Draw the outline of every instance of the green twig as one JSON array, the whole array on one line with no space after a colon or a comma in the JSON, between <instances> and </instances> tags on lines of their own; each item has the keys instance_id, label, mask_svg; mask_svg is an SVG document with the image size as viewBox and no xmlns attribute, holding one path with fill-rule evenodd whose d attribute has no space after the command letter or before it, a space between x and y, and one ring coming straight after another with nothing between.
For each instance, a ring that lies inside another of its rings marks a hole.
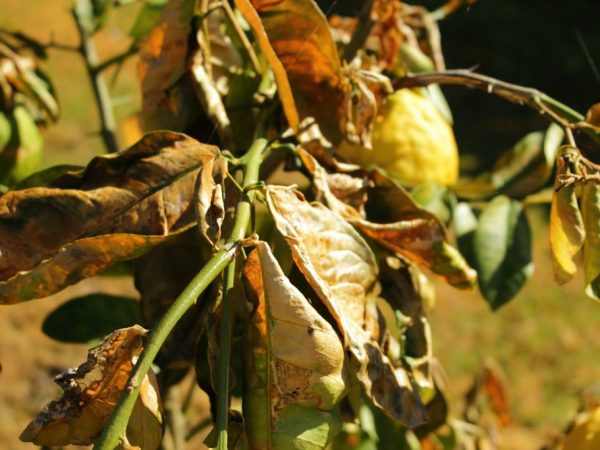
<instances>
[{"instance_id":1,"label":"green twig","mask_svg":"<svg viewBox=\"0 0 600 450\"><path fill-rule=\"evenodd\" d=\"M138 396L141 384L158 352L171 331L183 315L196 301L199 296L226 267L234 258L239 246L239 242L245 235L246 230L250 222L252 203L256 191L250 191L245 194L240 201L236 212L234 225L227 245L216 253L200 271L169 308L150 333L144 348L130 376L127 387L123 392L102 434L96 442L94 450L113 450L119 443L125 435L128 421ZM244 178L244 186L252 185L258 181L259 171L263 151L267 145L267 141L262 138L258 138L249 149Z\"/></svg>"},{"instance_id":2,"label":"green twig","mask_svg":"<svg viewBox=\"0 0 600 450\"><path fill-rule=\"evenodd\" d=\"M235 261L234 259L225 270L225 280L224 291L221 306L220 332L217 377L217 394L216 417L217 450L227 450L228 446L228 436L227 432L229 403L229 370L231 355L231 339L233 312L233 300L232 296L235 278Z\"/></svg>"},{"instance_id":3,"label":"green twig","mask_svg":"<svg viewBox=\"0 0 600 450\"><path fill-rule=\"evenodd\" d=\"M80 50L85 61L86 70L91 81L94 94L99 111L101 123L101 135L107 151L112 153L118 151L119 147L116 135L116 122L113 111L109 91L103 76L97 69L99 65L97 51L90 31L86 29L84 24L85 20L81 12L82 8L81 2L76 2L72 12L80 36L81 44Z\"/></svg>"}]
</instances>

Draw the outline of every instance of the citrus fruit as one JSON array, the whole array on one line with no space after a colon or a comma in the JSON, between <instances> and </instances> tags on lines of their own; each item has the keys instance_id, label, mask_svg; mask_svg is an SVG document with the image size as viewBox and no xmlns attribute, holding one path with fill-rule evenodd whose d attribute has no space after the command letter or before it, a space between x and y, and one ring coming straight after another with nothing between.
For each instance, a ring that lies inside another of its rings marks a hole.
<instances>
[{"instance_id":1,"label":"citrus fruit","mask_svg":"<svg viewBox=\"0 0 600 450\"><path fill-rule=\"evenodd\" d=\"M375 119L372 134L372 150L358 145L351 144L345 141L338 147L337 154L350 162L366 167L375 165L386 171L390 177L403 184L412 185L433 182L443 185L453 185L458 177L458 151L452 128L428 98L419 91L407 89L401 89L387 97L384 113Z\"/></svg>"}]
</instances>

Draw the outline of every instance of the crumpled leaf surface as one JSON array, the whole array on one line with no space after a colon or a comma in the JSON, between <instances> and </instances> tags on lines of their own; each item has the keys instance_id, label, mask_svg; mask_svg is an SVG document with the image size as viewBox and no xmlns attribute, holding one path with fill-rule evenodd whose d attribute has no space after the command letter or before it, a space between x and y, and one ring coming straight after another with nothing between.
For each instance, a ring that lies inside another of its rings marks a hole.
<instances>
[{"instance_id":1,"label":"crumpled leaf surface","mask_svg":"<svg viewBox=\"0 0 600 450\"><path fill-rule=\"evenodd\" d=\"M140 50L140 62L138 68L138 74L141 81L142 97L142 110L145 128L149 130L158 128L181 129L181 122L179 118L185 99L181 89L173 89L187 70L188 44L189 37L192 30L192 19L196 4L196 0L171 0L165 5L157 22L142 43Z\"/></svg>"},{"instance_id":2,"label":"crumpled leaf surface","mask_svg":"<svg viewBox=\"0 0 600 450\"><path fill-rule=\"evenodd\" d=\"M193 196L195 179L202 164L218 155L217 147L201 144L185 135L169 132L157 132L146 136L131 148L118 154L94 158L83 172L67 173L48 186L8 192L0 198L0 303L15 303L51 294L86 277L90 277L120 260L138 257L150 248L193 223Z\"/></svg>"},{"instance_id":3,"label":"crumpled leaf surface","mask_svg":"<svg viewBox=\"0 0 600 450\"><path fill-rule=\"evenodd\" d=\"M20 436L20 440L44 446L90 445L100 434L127 383L129 375L133 367L133 359L138 357L142 350L142 340L147 331L136 325L132 327L117 330L106 337L100 344L89 351L87 361L76 369L69 369L54 380L64 391L62 397L47 404L38 415L27 427ZM140 396L137 401L127 429L127 438L130 444L148 450L157 449L162 438L162 409L155 377L150 373L142 383Z\"/></svg>"},{"instance_id":4,"label":"crumpled leaf surface","mask_svg":"<svg viewBox=\"0 0 600 450\"><path fill-rule=\"evenodd\" d=\"M585 227L586 237L583 246L584 269L586 289L586 294L593 299L600 300L600 188L596 182L587 182L582 189L582 216Z\"/></svg>"},{"instance_id":5,"label":"crumpled leaf surface","mask_svg":"<svg viewBox=\"0 0 600 450\"><path fill-rule=\"evenodd\" d=\"M378 218L385 223L377 223L367 219L350 204L346 203L344 196L339 193L340 189L329 187L342 185L338 178L347 178L347 185L351 185L352 176L348 174L328 174L307 151L300 150L300 155L305 165L312 174L315 186L330 208L364 233L392 252L397 253L420 266L427 268L455 287L463 288L472 287L475 282L476 274L468 265L458 251L448 243L444 227L434 215L417 206L407 193L400 187L377 172L366 172L372 186L368 189L367 218L370 204L382 211Z\"/></svg>"},{"instance_id":6,"label":"crumpled leaf surface","mask_svg":"<svg viewBox=\"0 0 600 450\"><path fill-rule=\"evenodd\" d=\"M221 229L225 216L225 204L224 200L225 188L225 181L228 171L227 159L219 157L211 160L202 166L196 182L196 195L195 208L197 220L201 233L214 248L221 235Z\"/></svg>"},{"instance_id":7,"label":"crumpled leaf surface","mask_svg":"<svg viewBox=\"0 0 600 450\"><path fill-rule=\"evenodd\" d=\"M482 294L492 308L497 309L515 296L524 285L533 272L531 231L523 207L519 202L504 196L498 196L488 203L480 215L478 225L473 236L473 264L477 271L479 287Z\"/></svg>"},{"instance_id":8,"label":"crumpled leaf surface","mask_svg":"<svg viewBox=\"0 0 600 450\"><path fill-rule=\"evenodd\" d=\"M560 177L569 174L568 158L573 149L564 146L557 161L557 172L555 186L555 191L552 197L551 203L549 229L551 253L555 280L561 284L566 283L575 275L577 268L573 259L583 246L586 233L582 216L578 204L574 185L560 186Z\"/></svg>"},{"instance_id":9,"label":"crumpled leaf surface","mask_svg":"<svg viewBox=\"0 0 600 450\"><path fill-rule=\"evenodd\" d=\"M350 85L344 80L338 55L326 18L313 0L234 0L237 7L251 26L263 52L274 72L278 87L278 91L289 125L297 132L301 121L308 117L314 117L325 137L331 142L335 144L341 140L346 132L347 118L347 104L350 92Z\"/></svg>"},{"instance_id":10,"label":"crumpled leaf surface","mask_svg":"<svg viewBox=\"0 0 600 450\"><path fill-rule=\"evenodd\" d=\"M354 372L369 398L387 414L411 427L424 423L424 409L405 370L395 368L384 354L372 332L378 319L376 307L378 271L374 255L369 247L359 234L339 216L319 203L309 203L293 188L270 186L267 190L267 202L277 228L285 238L292 252L293 259L323 303L332 315L344 337L345 344L353 356Z\"/></svg>"},{"instance_id":11,"label":"crumpled leaf surface","mask_svg":"<svg viewBox=\"0 0 600 450\"><path fill-rule=\"evenodd\" d=\"M251 449L324 449L341 429L341 416L338 405L345 392L345 382L342 376L344 361L344 351L341 341L332 326L320 316L298 289L286 278L266 243L260 242L247 260L243 272L249 298L255 308L250 319L247 345L245 386L243 403L247 434Z\"/></svg>"}]
</instances>

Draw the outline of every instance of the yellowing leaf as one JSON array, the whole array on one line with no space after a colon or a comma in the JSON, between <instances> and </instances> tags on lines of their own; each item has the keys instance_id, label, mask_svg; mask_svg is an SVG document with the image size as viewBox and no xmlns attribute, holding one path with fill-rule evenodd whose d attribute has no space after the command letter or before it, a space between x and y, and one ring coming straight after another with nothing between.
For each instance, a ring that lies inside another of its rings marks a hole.
<instances>
[{"instance_id":1,"label":"yellowing leaf","mask_svg":"<svg viewBox=\"0 0 600 450\"><path fill-rule=\"evenodd\" d=\"M298 450L324 449L341 429L341 417L338 405L345 391L345 383L342 376L344 361L344 350L339 338L332 326L320 316L298 289L286 278L266 243L260 242L248 259L243 269L248 295L254 307L250 321L245 356L245 385L243 403L246 430L251 449Z\"/></svg>"},{"instance_id":2,"label":"yellowing leaf","mask_svg":"<svg viewBox=\"0 0 600 450\"><path fill-rule=\"evenodd\" d=\"M350 204L346 203L345 195L340 194L339 189L332 190L333 183L341 185L340 181L335 181L333 177L353 178L349 174L332 175L319 165L315 159L302 149L300 155L305 165L312 174L315 186L330 208L365 234L387 249L404 257L420 266L427 268L454 286L461 288L472 287L476 279L476 274L467 264L457 250L448 243L444 227L434 215L419 207L403 189L377 172L365 172L369 182L367 209L371 206L378 209L377 224L372 219L368 220ZM349 180L346 185L352 185Z\"/></svg>"},{"instance_id":3,"label":"yellowing leaf","mask_svg":"<svg viewBox=\"0 0 600 450\"><path fill-rule=\"evenodd\" d=\"M576 418L575 423L565 440L559 448L559 450L597 450L600 446L600 407L598 407L590 412L582 413Z\"/></svg>"},{"instance_id":4,"label":"yellowing leaf","mask_svg":"<svg viewBox=\"0 0 600 450\"><path fill-rule=\"evenodd\" d=\"M101 432L127 383L128 378L133 366L133 359L138 357L142 350L142 339L147 331L137 325L132 327L117 330L105 338L100 344L89 351L87 361L76 369L71 369L56 377L55 381L64 391L62 397L47 404L36 418L27 427L20 436L20 440L44 446L90 445ZM127 437L130 444L148 450L157 449L162 438L162 411L155 378L151 375L146 377L142 383L141 392L128 426Z\"/></svg>"},{"instance_id":5,"label":"yellowing leaf","mask_svg":"<svg viewBox=\"0 0 600 450\"><path fill-rule=\"evenodd\" d=\"M211 160L218 154L218 148L202 144L182 134L167 132L157 132L146 136L134 146L122 153L94 158L84 171L64 174L48 186L9 192L0 198L0 303L14 303L51 294L86 277L90 277L120 260L138 257L150 248L194 223L193 196L195 179L202 164Z\"/></svg>"},{"instance_id":6,"label":"yellowing leaf","mask_svg":"<svg viewBox=\"0 0 600 450\"><path fill-rule=\"evenodd\" d=\"M326 19L314 0L234 0L237 6L251 26L258 42L274 73L278 87L278 91L286 116L291 127L297 132L300 121L308 117L315 118L324 136L333 143L338 143L346 132L347 118L347 104L350 92L350 85L344 80L336 48Z\"/></svg>"},{"instance_id":7,"label":"yellowing leaf","mask_svg":"<svg viewBox=\"0 0 600 450\"><path fill-rule=\"evenodd\" d=\"M586 294L590 297L600 301L600 188L596 182L588 182L583 186L582 193L582 216L585 227L586 237L583 246L584 269L586 288Z\"/></svg>"},{"instance_id":8,"label":"yellowing leaf","mask_svg":"<svg viewBox=\"0 0 600 450\"><path fill-rule=\"evenodd\" d=\"M221 229L225 216L224 191L225 193L224 183L227 176L227 159L220 157L206 163L201 169L196 183L196 200L195 204L197 221L202 234L206 239L214 248L221 235Z\"/></svg>"},{"instance_id":9,"label":"yellowing leaf","mask_svg":"<svg viewBox=\"0 0 600 450\"><path fill-rule=\"evenodd\" d=\"M323 303L332 315L344 336L344 341L353 358L354 372L362 385L367 396L387 414L412 428L424 422L424 409L408 375L403 368L394 368L382 351L373 332L378 315L376 310L378 269L371 249L355 230L339 216L319 203L308 203L300 193L291 188L271 186L267 189L267 202L277 228L285 238L292 252L293 259Z\"/></svg>"},{"instance_id":10,"label":"yellowing leaf","mask_svg":"<svg viewBox=\"0 0 600 450\"><path fill-rule=\"evenodd\" d=\"M585 232L583 219L578 204L573 185L559 187L559 176L568 174L569 170L567 161L570 147L563 147L559 156L555 188L561 188L554 192L551 203L549 231L553 266L555 279L559 283L565 283L573 277L577 269L573 259L580 250L585 240Z\"/></svg>"}]
</instances>

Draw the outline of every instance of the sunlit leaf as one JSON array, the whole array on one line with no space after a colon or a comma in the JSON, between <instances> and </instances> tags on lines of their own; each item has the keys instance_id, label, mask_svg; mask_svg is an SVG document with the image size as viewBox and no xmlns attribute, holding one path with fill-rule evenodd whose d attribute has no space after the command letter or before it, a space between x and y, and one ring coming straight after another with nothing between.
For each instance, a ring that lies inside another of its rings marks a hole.
<instances>
[{"instance_id":1,"label":"sunlit leaf","mask_svg":"<svg viewBox=\"0 0 600 450\"><path fill-rule=\"evenodd\" d=\"M55 381L64 391L62 397L47 404L38 415L27 427L20 436L20 440L44 446L89 445L98 437L116 404L121 393L126 387L128 377L133 367L133 359L139 356L142 350L142 340L147 331L137 325L129 328L117 330L105 338L100 344L89 351L87 361L75 369L71 369L56 377ZM148 374L142 382L140 396L137 401L127 429L127 438L130 444L149 450L157 449L162 438L162 409L154 375Z\"/></svg>"},{"instance_id":2,"label":"sunlit leaf","mask_svg":"<svg viewBox=\"0 0 600 450\"><path fill-rule=\"evenodd\" d=\"M221 235L221 229L225 216L225 210L224 195L225 189L224 184L228 172L227 161L224 157L220 157L206 163L200 170L196 186L196 197L195 208L197 220L201 233L214 248Z\"/></svg>"},{"instance_id":3,"label":"sunlit leaf","mask_svg":"<svg viewBox=\"0 0 600 450\"><path fill-rule=\"evenodd\" d=\"M45 319L42 325L42 331L51 338L65 342L85 343L97 341L108 334L113 330L130 326L141 322L139 302L130 298L118 297L105 294L91 294L86 296L73 299L63 304L49 314Z\"/></svg>"},{"instance_id":4,"label":"sunlit leaf","mask_svg":"<svg viewBox=\"0 0 600 450\"><path fill-rule=\"evenodd\" d=\"M138 72L141 81L142 97L142 113L145 129L150 130L160 128L181 130L184 120L181 116L185 101L189 101L189 94L184 102L185 94L179 89L173 89L187 70L188 52L188 43L192 29L192 20L197 0L172 0L165 5L157 22L144 40L140 48L140 60Z\"/></svg>"},{"instance_id":5,"label":"sunlit leaf","mask_svg":"<svg viewBox=\"0 0 600 450\"><path fill-rule=\"evenodd\" d=\"M339 216L321 204L307 202L300 193L291 188L270 186L267 191L267 202L277 228L287 241L296 264L335 320L344 336L344 341L353 358L354 373L362 385L367 396L387 414L410 427L418 426L425 420L422 405L404 368L394 368L379 346L373 332L377 319L376 303L377 299L376 284L378 269L371 249L355 230Z\"/></svg>"},{"instance_id":6,"label":"sunlit leaf","mask_svg":"<svg viewBox=\"0 0 600 450\"><path fill-rule=\"evenodd\" d=\"M346 132L347 118L347 103L351 85L344 80L338 55L326 18L313 0L278 0L274 1L256 0L235 0L235 4L252 27L257 40L275 75L279 94L289 125L297 132L301 121L308 117L314 117L325 137L333 143L339 142Z\"/></svg>"},{"instance_id":7,"label":"sunlit leaf","mask_svg":"<svg viewBox=\"0 0 600 450\"><path fill-rule=\"evenodd\" d=\"M328 174L307 152L301 150L300 155L308 169L313 175L313 182L330 208L364 233L392 252L397 253L420 266L427 268L449 283L460 288L472 287L475 282L476 274L467 264L457 250L448 243L445 228L434 215L417 206L406 191L377 172L367 172L368 200L365 206L368 220L364 218L353 206L344 202L344 198L337 192L332 192L329 186L332 175ZM352 178L350 175L338 174L340 176Z\"/></svg>"},{"instance_id":8,"label":"sunlit leaf","mask_svg":"<svg viewBox=\"0 0 600 450\"><path fill-rule=\"evenodd\" d=\"M585 227L586 237L583 246L584 269L586 288L586 294L592 298L600 301L600 188L598 184L594 182L589 182L583 185L581 203L582 201L582 216Z\"/></svg>"},{"instance_id":9,"label":"sunlit leaf","mask_svg":"<svg viewBox=\"0 0 600 450\"><path fill-rule=\"evenodd\" d=\"M473 237L473 248L474 266L477 271L479 286L482 294L493 309L497 309L515 296L523 286L533 272L533 265L531 251L531 233L525 213L520 203L503 196L498 196L486 205L481 214L477 228Z\"/></svg>"},{"instance_id":10,"label":"sunlit leaf","mask_svg":"<svg viewBox=\"0 0 600 450\"><path fill-rule=\"evenodd\" d=\"M249 257L244 267L244 277L248 288L248 294L254 307L250 320L245 355L245 385L243 403L247 434L251 449L273 449L277 450L298 449L324 449L341 430L341 419L338 404L345 392L345 384L342 374L344 362L344 350L339 338L332 326L320 316L298 289L286 278L266 243L261 242Z\"/></svg>"},{"instance_id":11,"label":"sunlit leaf","mask_svg":"<svg viewBox=\"0 0 600 450\"><path fill-rule=\"evenodd\" d=\"M218 154L218 148L202 144L184 135L170 132L158 132L146 136L131 148L118 154L94 158L83 172L65 174L48 186L9 192L0 198L0 303L14 303L51 294L86 277L92 276L120 260L135 258L173 234L193 224L193 195L196 176L201 166Z\"/></svg>"},{"instance_id":12,"label":"sunlit leaf","mask_svg":"<svg viewBox=\"0 0 600 450\"><path fill-rule=\"evenodd\" d=\"M577 416L574 424L564 441L558 448L561 450L595 450L600 448L600 406L591 411L582 413Z\"/></svg>"},{"instance_id":13,"label":"sunlit leaf","mask_svg":"<svg viewBox=\"0 0 600 450\"><path fill-rule=\"evenodd\" d=\"M583 246L586 233L582 216L577 201L574 185L560 186L560 177L569 174L567 157L576 150L569 147L563 147L561 155L557 160L558 164L555 187L555 191L552 197L550 213L550 221L549 225L551 253L555 279L559 283L565 283L573 277L577 269L573 259Z\"/></svg>"}]
</instances>

